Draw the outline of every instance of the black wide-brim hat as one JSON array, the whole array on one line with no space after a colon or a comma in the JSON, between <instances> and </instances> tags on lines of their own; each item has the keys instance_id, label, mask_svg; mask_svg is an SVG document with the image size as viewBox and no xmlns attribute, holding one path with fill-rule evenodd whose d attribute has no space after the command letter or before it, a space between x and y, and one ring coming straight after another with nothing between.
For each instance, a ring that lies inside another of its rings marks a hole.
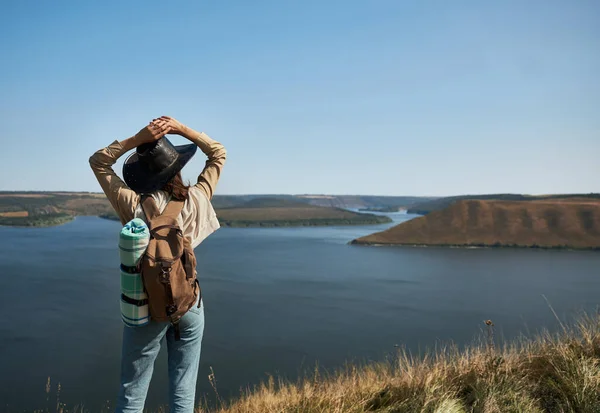
<instances>
[{"instance_id":1,"label":"black wide-brim hat","mask_svg":"<svg viewBox=\"0 0 600 413\"><path fill-rule=\"evenodd\" d=\"M138 193L150 193L163 188L187 163L193 157L198 147L194 144L174 146L165 136L157 141L140 145L136 148L136 152L127 158L123 166L123 174L125 182L131 189Z\"/></svg>"}]
</instances>

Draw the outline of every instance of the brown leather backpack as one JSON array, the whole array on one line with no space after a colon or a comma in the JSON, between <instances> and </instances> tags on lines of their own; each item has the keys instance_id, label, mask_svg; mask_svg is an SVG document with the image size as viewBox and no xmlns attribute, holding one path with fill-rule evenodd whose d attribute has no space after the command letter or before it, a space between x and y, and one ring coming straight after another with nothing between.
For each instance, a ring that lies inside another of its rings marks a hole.
<instances>
[{"instance_id":1,"label":"brown leather backpack","mask_svg":"<svg viewBox=\"0 0 600 413\"><path fill-rule=\"evenodd\" d=\"M154 321L170 321L175 328L175 339L180 340L178 320L198 301L198 308L201 304L201 291L196 275L196 259L188 239L184 237L183 232L176 221L183 207L184 201L171 200L161 214L152 196L143 196L142 201L142 207L147 218L150 232L150 238L146 252L142 258L141 271L144 287L148 296L150 315Z\"/></svg>"}]
</instances>

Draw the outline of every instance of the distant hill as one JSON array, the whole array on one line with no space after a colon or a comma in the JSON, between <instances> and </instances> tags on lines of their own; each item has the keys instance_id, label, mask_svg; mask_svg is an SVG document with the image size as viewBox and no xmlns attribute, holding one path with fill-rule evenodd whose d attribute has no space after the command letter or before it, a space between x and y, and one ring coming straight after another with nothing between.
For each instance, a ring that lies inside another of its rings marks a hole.
<instances>
[{"instance_id":1,"label":"distant hill","mask_svg":"<svg viewBox=\"0 0 600 413\"><path fill-rule=\"evenodd\" d=\"M334 207L341 208L408 208L416 204L437 199L436 197L395 196L381 196L359 195L295 195L294 198L301 201L309 203L313 205Z\"/></svg>"},{"instance_id":2,"label":"distant hill","mask_svg":"<svg viewBox=\"0 0 600 413\"><path fill-rule=\"evenodd\" d=\"M255 194L251 195L215 195L212 200L214 208L223 208L238 207L256 199L274 199L291 201L305 204L341 208L407 208L413 205L436 199L432 197L390 196L348 195L298 195L276 194ZM70 209L75 215L82 215L108 213L110 207L103 193L77 192L56 192L22 191L18 192L6 191L0 191L0 212L11 210L24 210L41 207L52 206L65 206L66 201L77 199L77 202L72 202L66 209Z\"/></svg>"},{"instance_id":3,"label":"distant hill","mask_svg":"<svg viewBox=\"0 0 600 413\"><path fill-rule=\"evenodd\" d=\"M583 198L564 198L548 197L542 200L520 201L475 200L458 200L445 209L434 211L425 216L408 221L385 231L354 240L356 244L467 246L501 246L557 248L600 249L600 200L593 197Z\"/></svg>"},{"instance_id":4,"label":"distant hill","mask_svg":"<svg viewBox=\"0 0 600 413\"><path fill-rule=\"evenodd\" d=\"M267 195L255 194L253 195L215 195L211 201L214 208L225 208L238 207L248 203L256 199L263 199L267 198L272 199L295 200L295 197L292 195L283 195L275 194ZM301 199L300 202L304 202Z\"/></svg>"},{"instance_id":5,"label":"distant hill","mask_svg":"<svg viewBox=\"0 0 600 413\"><path fill-rule=\"evenodd\" d=\"M312 206L300 201L299 201L294 198L286 198L264 197L259 198L255 198L244 203L236 207L239 208L269 208L276 207L299 208L304 208Z\"/></svg>"},{"instance_id":6,"label":"distant hill","mask_svg":"<svg viewBox=\"0 0 600 413\"><path fill-rule=\"evenodd\" d=\"M95 215L112 213L112 208L104 194L80 192L76 193L54 192L0 192L0 225L15 226L51 226L58 225L72 220L75 215Z\"/></svg>"},{"instance_id":7,"label":"distant hill","mask_svg":"<svg viewBox=\"0 0 600 413\"><path fill-rule=\"evenodd\" d=\"M357 213L337 208L316 206L288 199L268 198L257 198L247 202L238 207L217 209L217 215L222 226L244 227L260 226L264 227L283 226L311 226L334 225L362 225L386 223L391 221L388 217Z\"/></svg>"},{"instance_id":8,"label":"distant hill","mask_svg":"<svg viewBox=\"0 0 600 413\"><path fill-rule=\"evenodd\" d=\"M467 195L453 196L434 199L418 202L407 208L407 212L411 213L424 215L434 211L446 208L455 202L463 200L493 200L516 201L527 201L577 198L600 199L600 194L596 193L589 193L591 194L543 195L504 194Z\"/></svg>"},{"instance_id":9,"label":"distant hill","mask_svg":"<svg viewBox=\"0 0 600 413\"><path fill-rule=\"evenodd\" d=\"M397 196L344 195L297 195L271 194L269 195L216 195L213 199L213 204L215 208L222 208L239 207L252 200L262 198L280 199L284 200L300 202L307 204L319 206L339 208L385 208L397 210L399 208L407 208L420 203L437 199L433 197Z\"/></svg>"}]
</instances>

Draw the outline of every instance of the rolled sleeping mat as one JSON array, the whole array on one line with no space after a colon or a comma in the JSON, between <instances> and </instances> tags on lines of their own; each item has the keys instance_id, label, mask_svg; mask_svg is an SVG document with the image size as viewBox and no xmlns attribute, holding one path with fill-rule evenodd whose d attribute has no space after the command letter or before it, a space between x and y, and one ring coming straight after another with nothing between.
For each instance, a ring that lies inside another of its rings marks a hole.
<instances>
[{"instance_id":1,"label":"rolled sleeping mat","mask_svg":"<svg viewBox=\"0 0 600 413\"><path fill-rule=\"evenodd\" d=\"M149 323L150 317L148 303L148 297L144 290L142 278L139 267L141 259L147 248L150 237L150 233L148 227L144 221L138 218L135 218L127 223L121 230L119 238L119 249L121 265L121 297L120 304L122 320L128 327L136 327L145 325Z\"/></svg>"}]
</instances>

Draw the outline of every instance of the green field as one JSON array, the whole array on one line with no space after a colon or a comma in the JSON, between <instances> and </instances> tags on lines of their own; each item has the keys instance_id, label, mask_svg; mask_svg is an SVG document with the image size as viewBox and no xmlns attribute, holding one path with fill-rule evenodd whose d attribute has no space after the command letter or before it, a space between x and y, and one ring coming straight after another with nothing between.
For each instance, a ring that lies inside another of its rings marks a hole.
<instances>
[{"instance_id":1,"label":"green field","mask_svg":"<svg viewBox=\"0 0 600 413\"><path fill-rule=\"evenodd\" d=\"M112 208L103 194L82 192L76 193L54 192L0 192L0 225L21 226L51 226L60 225L70 221L76 216L108 214L112 212Z\"/></svg>"},{"instance_id":2,"label":"green field","mask_svg":"<svg viewBox=\"0 0 600 413\"><path fill-rule=\"evenodd\" d=\"M42 227L62 225L63 224L69 222L75 218L72 215L64 213L52 213L48 214L22 217L12 217L0 216L0 226L10 226L33 227Z\"/></svg>"},{"instance_id":3,"label":"green field","mask_svg":"<svg viewBox=\"0 0 600 413\"><path fill-rule=\"evenodd\" d=\"M239 227L261 226L266 227L289 226L317 226L340 225L365 225L392 222L388 217L369 214L361 214L340 209L307 205L288 205L290 206L250 207L228 208L217 210L217 215L222 226Z\"/></svg>"}]
</instances>

